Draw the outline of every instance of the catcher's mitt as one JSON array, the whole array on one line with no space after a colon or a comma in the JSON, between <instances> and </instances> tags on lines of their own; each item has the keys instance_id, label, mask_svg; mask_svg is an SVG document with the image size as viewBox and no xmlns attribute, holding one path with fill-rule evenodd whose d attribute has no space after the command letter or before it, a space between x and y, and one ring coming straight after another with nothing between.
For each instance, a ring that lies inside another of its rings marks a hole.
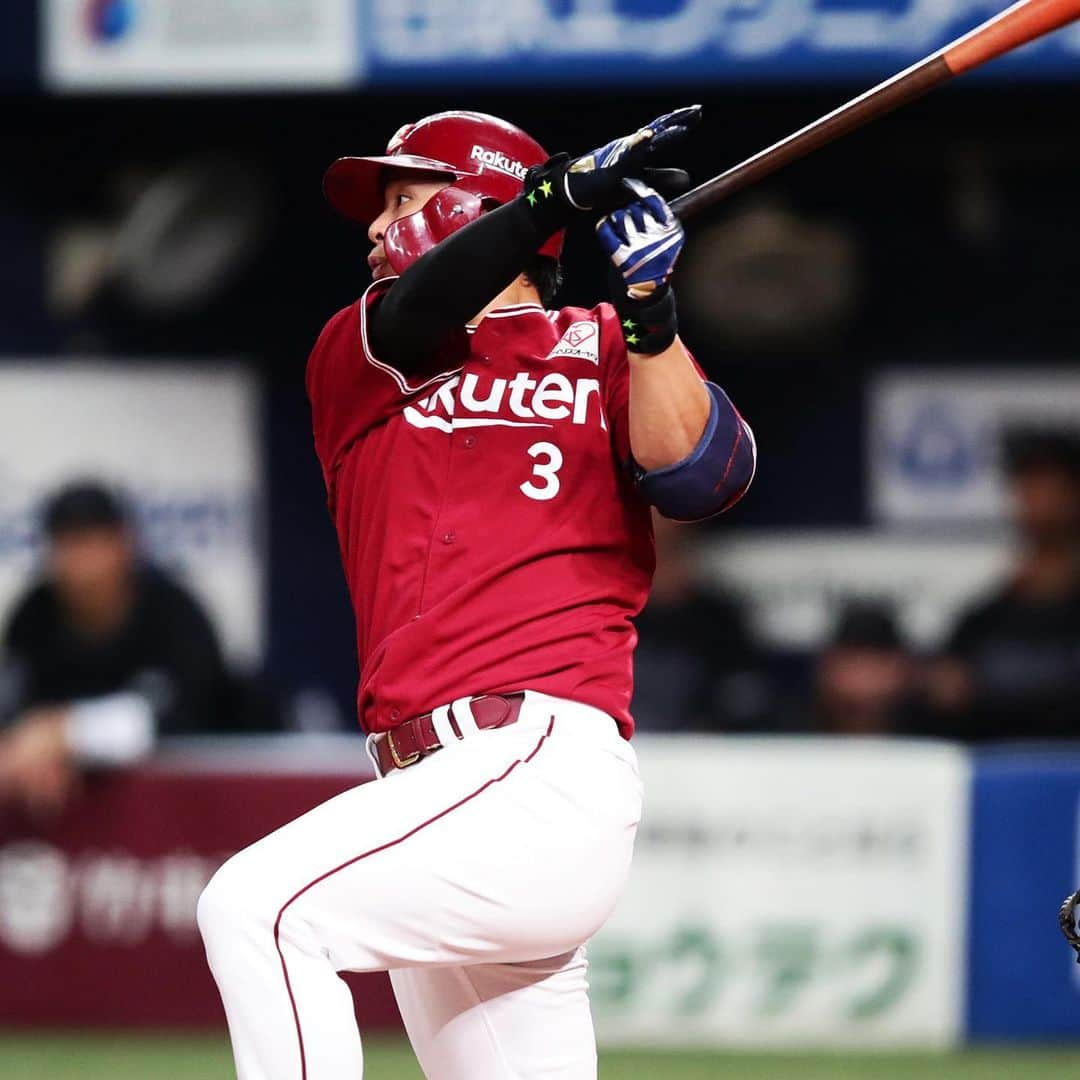
<instances>
[{"instance_id":1,"label":"catcher's mitt","mask_svg":"<svg viewBox=\"0 0 1080 1080\"><path fill-rule=\"evenodd\" d=\"M1066 898L1059 911L1059 921L1061 929L1069 944L1077 953L1077 962L1080 963L1080 934L1077 929L1076 922L1077 909L1080 904L1080 889Z\"/></svg>"}]
</instances>

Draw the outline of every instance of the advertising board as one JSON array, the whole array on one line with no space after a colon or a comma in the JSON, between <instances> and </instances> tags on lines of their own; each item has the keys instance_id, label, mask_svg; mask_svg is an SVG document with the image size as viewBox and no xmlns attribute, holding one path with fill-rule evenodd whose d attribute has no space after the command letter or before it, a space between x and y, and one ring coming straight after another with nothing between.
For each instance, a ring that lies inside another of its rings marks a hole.
<instances>
[{"instance_id":1,"label":"advertising board","mask_svg":"<svg viewBox=\"0 0 1080 1080\"><path fill-rule=\"evenodd\" d=\"M636 740L647 796L630 883L610 922L590 946L592 994L599 1035L609 1043L761 1045L953 1045L962 1035L969 768L962 750L948 745L819 739L641 738Z\"/></svg>"},{"instance_id":2,"label":"advertising board","mask_svg":"<svg viewBox=\"0 0 1080 1080\"><path fill-rule=\"evenodd\" d=\"M707 574L741 600L759 638L777 648L796 651L816 650L828 636L843 605L852 597L882 601L894 609L906 638L918 648L933 649L942 643L962 610L1002 581L1009 567L1010 543L1006 537L914 536L903 533L830 531L733 531L709 547L704 561Z\"/></svg>"},{"instance_id":3,"label":"advertising board","mask_svg":"<svg viewBox=\"0 0 1080 1080\"><path fill-rule=\"evenodd\" d=\"M892 525L976 524L1003 520L1006 510L1002 468L1003 436L1013 429L1080 429L1080 375L1073 370L1026 369L1022 372L990 369L958 371L908 369L878 374L871 384L867 406L868 460L871 510L878 521Z\"/></svg>"},{"instance_id":4,"label":"advertising board","mask_svg":"<svg viewBox=\"0 0 1080 1080\"><path fill-rule=\"evenodd\" d=\"M659 4L638 0L472 0L467 4L433 0L123 0L45 0L43 25L45 85L59 90L322 87L356 84L434 88L511 85L525 87L684 85L688 90L706 83L877 81L897 72L964 33L1007 5L983 0L873 0L855 5L820 3L815 0L770 0L750 5L723 0L676 0ZM992 64L973 79L1074 78L1080 71L1080 25L1062 30Z\"/></svg>"},{"instance_id":5,"label":"advertising board","mask_svg":"<svg viewBox=\"0 0 1080 1080\"><path fill-rule=\"evenodd\" d=\"M83 91L129 89L155 90L192 88L331 87L355 82L357 61L356 0L46 0L42 22L44 83L52 89Z\"/></svg>"},{"instance_id":6,"label":"advertising board","mask_svg":"<svg viewBox=\"0 0 1080 1080\"><path fill-rule=\"evenodd\" d=\"M1080 967L1060 932L1056 913L1065 896L1080 886L1080 752L1060 745L1040 749L1013 747L984 751L976 756L972 799L973 857L969 899L968 1034L972 1040L1049 1042L1080 1038Z\"/></svg>"}]
</instances>

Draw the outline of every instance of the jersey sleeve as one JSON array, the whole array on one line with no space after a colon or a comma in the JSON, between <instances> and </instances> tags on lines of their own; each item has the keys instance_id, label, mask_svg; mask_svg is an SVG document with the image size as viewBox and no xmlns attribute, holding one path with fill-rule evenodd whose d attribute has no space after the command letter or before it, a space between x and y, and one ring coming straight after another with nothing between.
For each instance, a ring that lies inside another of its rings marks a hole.
<instances>
[{"instance_id":1,"label":"jersey sleeve","mask_svg":"<svg viewBox=\"0 0 1080 1080\"><path fill-rule=\"evenodd\" d=\"M390 278L373 283L358 301L334 315L324 327L309 357L306 373L306 386L311 405L315 447L331 503L334 498L334 478L345 453L372 428L400 410L410 398L452 374L456 368L452 367L429 376L409 376L373 353L368 332L368 314L396 279ZM441 354L432 358L432 368L439 368L445 357ZM455 354L459 364L462 356Z\"/></svg>"},{"instance_id":2,"label":"jersey sleeve","mask_svg":"<svg viewBox=\"0 0 1080 1080\"><path fill-rule=\"evenodd\" d=\"M439 344L421 363L406 367L391 356L384 355L376 345L371 324L376 306L397 278L383 278L372 284L364 295L359 306L360 335L365 361L392 379L402 394L407 395L420 392L459 369L469 351L468 335L464 325L457 326L442 337ZM423 311L398 313L399 318L413 322L424 319Z\"/></svg>"}]
</instances>

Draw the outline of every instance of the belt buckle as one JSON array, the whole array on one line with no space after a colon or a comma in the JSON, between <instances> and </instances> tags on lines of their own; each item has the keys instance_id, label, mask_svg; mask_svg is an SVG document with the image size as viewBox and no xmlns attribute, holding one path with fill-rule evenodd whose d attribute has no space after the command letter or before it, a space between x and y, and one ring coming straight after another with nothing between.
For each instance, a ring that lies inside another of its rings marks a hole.
<instances>
[{"instance_id":1,"label":"belt buckle","mask_svg":"<svg viewBox=\"0 0 1080 1080\"><path fill-rule=\"evenodd\" d=\"M404 758L400 757L395 745L393 731L388 731L386 736L392 760L395 766L400 769L405 768L417 762L421 756L420 752L416 751Z\"/></svg>"}]
</instances>

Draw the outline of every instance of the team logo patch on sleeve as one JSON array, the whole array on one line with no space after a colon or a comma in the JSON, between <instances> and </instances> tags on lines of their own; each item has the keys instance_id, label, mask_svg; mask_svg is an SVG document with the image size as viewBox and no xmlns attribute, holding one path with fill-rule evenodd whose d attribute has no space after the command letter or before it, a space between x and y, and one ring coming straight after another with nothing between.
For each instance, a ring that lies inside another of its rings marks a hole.
<instances>
[{"instance_id":1,"label":"team logo patch on sleeve","mask_svg":"<svg viewBox=\"0 0 1080 1080\"><path fill-rule=\"evenodd\" d=\"M596 364L600 363L598 351L599 336L597 323L590 321L576 321L569 326L556 346L548 355L547 359L562 357L588 360Z\"/></svg>"}]
</instances>

